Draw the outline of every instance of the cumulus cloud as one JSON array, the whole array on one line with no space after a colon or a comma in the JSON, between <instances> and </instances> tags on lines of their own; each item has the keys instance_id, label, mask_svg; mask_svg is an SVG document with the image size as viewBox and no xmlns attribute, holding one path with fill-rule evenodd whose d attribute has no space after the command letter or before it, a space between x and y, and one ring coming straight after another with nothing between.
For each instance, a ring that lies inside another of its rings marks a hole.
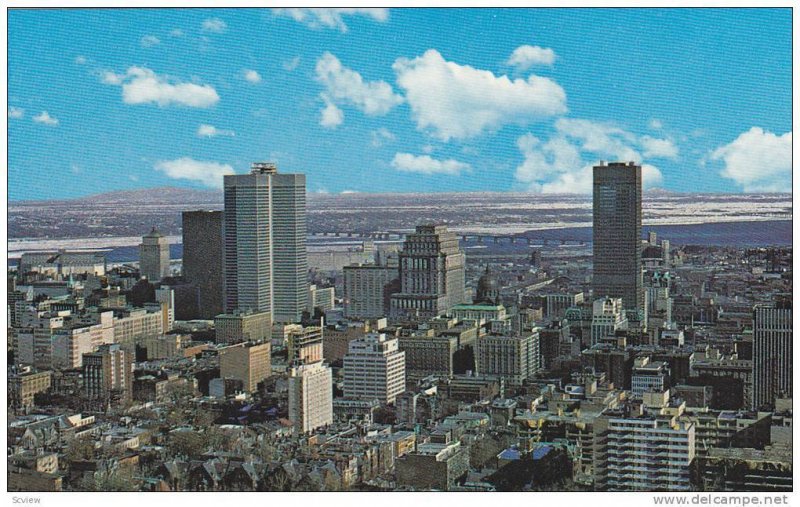
<instances>
[{"instance_id":1,"label":"cumulus cloud","mask_svg":"<svg viewBox=\"0 0 800 507\"><path fill-rule=\"evenodd\" d=\"M644 156L650 158L662 158L675 159L678 155L678 149L672 141L668 139L659 139L648 136L644 136L640 139L640 143L644 150Z\"/></svg>"},{"instance_id":2,"label":"cumulus cloud","mask_svg":"<svg viewBox=\"0 0 800 507\"><path fill-rule=\"evenodd\" d=\"M721 161L725 164L719 175L737 182L745 192L775 192L791 190L792 168L792 131L778 135L758 127L753 127L748 131L743 133L730 143L714 150L710 155L710 160Z\"/></svg>"},{"instance_id":3,"label":"cumulus cloud","mask_svg":"<svg viewBox=\"0 0 800 507\"><path fill-rule=\"evenodd\" d=\"M261 82L262 78L260 74L256 71L251 69L246 69L243 71L244 79L251 83L257 83Z\"/></svg>"},{"instance_id":4,"label":"cumulus cloud","mask_svg":"<svg viewBox=\"0 0 800 507\"><path fill-rule=\"evenodd\" d=\"M82 55L79 55L75 57L74 62L75 63L79 65L83 65L87 63L87 61L88 61L86 57Z\"/></svg>"},{"instance_id":5,"label":"cumulus cloud","mask_svg":"<svg viewBox=\"0 0 800 507\"><path fill-rule=\"evenodd\" d=\"M525 159L515 170L515 180L525 184L530 191L545 193L592 193L592 168L602 159L612 159L618 161L635 161L642 165L643 188L650 188L660 185L663 180L660 170L652 164L644 163L642 156L635 147L653 145L652 138L640 137L608 123L600 123L587 120L561 118L555 122L555 133L550 139L543 141L529 133L517 138L517 146ZM669 154L665 143L657 144L658 155L645 155L659 158Z\"/></svg>"},{"instance_id":6,"label":"cumulus cloud","mask_svg":"<svg viewBox=\"0 0 800 507\"><path fill-rule=\"evenodd\" d=\"M39 115L33 117L33 121L39 123L49 126L56 126L59 124L59 120L57 118L53 117L46 111L42 111Z\"/></svg>"},{"instance_id":7,"label":"cumulus cloud","mask_svg":"<svg viewBox=\"0 0 800 507\"><path fill-rule=\"evenodd\" d=\"M334 129L344 121L344 112L335 105L324 93L321 97L326 105L321 111L320 125L326 128Z\"/></svg>"},{"instance_id":8,"label":"cumulus cloud","mask_svg":"<svg viewBox=\"0 0 800 507\"><path fill-rule=\"evenodd\" d=\"M428 155L419 156L407 153L396 153L391 163L392 167L402 172L408 172L429 175L437 174L452 175L458 175L463 171L467 171L471 169L470 165L453 159L439 160L433 158Z\"/></svg>"},{"instance_id":9,"label":"cumulus cloud","mask_svg":"<svg viewBox=\"0 0 800 507\"><path fill-rule=\"evenodd\" d=\"M157 45L161 42L159 38L153 35L147 35L141 38L140 43L142 47L148 48Z\"/></svg>"},{"instance_id":10,"label":"cumulus cloud","mask_svg":"<svg viewBox=\"0 0 800 507\"><path fill-rule=\"evenodd\" d=\"M377 130L371 132L371 143L373 147L381 147L387 142L393 141L395 139L395 135L390 131L384 127L382 127Z\"/></svg>"},{"instance_id":11,"label":"cumulus cloud","mask_svg":"<svg viewBox=\"0 0 800 507\"><path fill-rule=\"evenodd\" d=\"M206 32L219 33L224 33L227 29L227 25L222 19L218 18L211 18L203 21L202 26L202 30Z\"/></svg>"},{"instance_id":12,"label":"cumulus cloud","mask_svg":"<svg viewBox=\"0 0 800 507\"><path fill-rule=\"evenodd\" d=\"M24 114L24 109L17 107L13 106L9 106L11 107L8 107L8 118L11 118L16 119L23 118Z\"/></svg>"},{"instance_id":13,"label":"cumulus cloud","mask_svg":"<svg viewBox=\"0 0 800 507\"><path fill-rule=\"evenodd\" d=\"M560 118L555 125L558 132L578 142L583 150L621 161L639 161L643 157L630 145L636 142L636 136L609 123L602 123L581 119Z\"/></svg>"},{"instance_id":14,"label":"cumulus cloud","mask_svg":"<svg viewBox=\"0 0 800 507\"><path fill-rule=\"evenodd\" d=\"M125 74L119 74L109 71L103 73L102 80L104 84L122 86L123 102L127 104L139 104L154 103L162 107L170 105L181 105L190 107L205 108L211 107L219 101L219 97L213 86L175 81L167 76L159 75L147 68L134 66L129 68Z\"/></svg>"},{"instance_id":15,"label":"cumulus cloud","mask_svg":"<svg viewBox=\"0 0 800 507\"><path fill-rule=\"evenodd\" d=\"M495 130L507 124L526 124L541 118L566 112L566 94L560 86L550 79L533 75L525 79L510 79L506 76L497 76L489 71L446 61L438 51L431 49L415 59L398 58L393 65L398 84L404 91L412 112L412 116L420 130L429 130L436 137L444 141L474 137L490 130Z\"/></svg>"},{"instance_id":16,"label":"cumulus cloud","mask_svg":"<svg viewBox=\"0 0 800 507\"><path fill-rule=\"evenodd\" d=\"M524 71L535 65L553 65L556 55L552 49L536 46L524 45L515 49L507 61L507 65L517 68L520 71Z\"/></svg>"},{"instance_id":17,"label":"cumulus cloud","mask_svg":"<svg viewBox=\"0 0 800 507\"><path fill-rule=\"evenodd\" d=\"M344 16L363 16L379 22L384 22L388 20L390 10L382 8L281 8L279 9L273 9L273 13L278 16L289 17L314 29L330 28L337 29L343 33L347 32L348 28L344 21Z\"/></svg>"},{"instance_id":18,"label":"cumulus cloud","mask_svg":"<svg viewBox=\"0 0 800 507\"><path fill-rule=\"evenodd\" d=\"M176 28L174 29L172 29L169 33L170 36L175 37L180 37L184 36L184 33L182 29Z\"/></svg>"},{"instance_id":19,"label":"cumulus cloud","mask_svg":"<svg viewBox=\"0 0 800 507\"><path fill-rule=\"evenodd\" d=\"M325 94L329 101L349 104L354 106L368 115L375 116L387 114L391 109L403 101L402 97L394 93L391 86L384 81L365 81L359 73L342 65L338 58L327 51L318 60L316 66L316 80L325 87Z\"/></svg>"},{"instance_id":20,"label":"cumulus cloud","mask_svg":"<svg viewBox=\"0 0 800 507\"><path fill-rule=\"evenodd\" d=\"M163 161L158 161L153 167L158 171L164 173L167 177L175 179L183 179L198 182L209 187L222 188L223 175L234 174L234 170L230 165L209 161L201 161L195 160L189 157L183 157L175 160Z\"/></svg>"},{"instance_id":21,"label":"cumulus cloud","mask_svg":"<svg viewBox=\"0 0 800 507\"><path fill-rule=\"evenodd\" d=\"M202 124L198 127L197 134L198 137L234 136L236 134L231 130L219 129L211 125L206 124Z\"/></svg>"},{"instance_id":22,"label":"cumulus cloud","mask_svg":"<svg viewBox=\"0 0 800 507\"><path fill-rule=\"evenodd\" d=\"M651 129L654 130L660 130L664 127L662 121L656 118L654 118L650 120L648 124Z\"/></svg>"}]
</instances>

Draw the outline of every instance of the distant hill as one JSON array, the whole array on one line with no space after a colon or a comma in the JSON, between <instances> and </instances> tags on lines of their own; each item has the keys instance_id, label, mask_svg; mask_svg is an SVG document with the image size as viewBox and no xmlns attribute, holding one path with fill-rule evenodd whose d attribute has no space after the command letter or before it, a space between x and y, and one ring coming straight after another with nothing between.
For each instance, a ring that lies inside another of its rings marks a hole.
<instances>
[{"instance_id":1,"label":"distant hill","mask_svg":"<svg viewBox=\"0 0 800 507\"><path fill-rule=\"evenodd\" d=\"M206 190L172 187L157 187L145 189L121 190L89 195L73 199L32 201L16 201L11 204L18 205L44 205L56 203L77 203L84 202L94 204L121 204L125 203L160 204L218 203L223 203L223 193L219 190Z\"/></svg>"}]
</instances>

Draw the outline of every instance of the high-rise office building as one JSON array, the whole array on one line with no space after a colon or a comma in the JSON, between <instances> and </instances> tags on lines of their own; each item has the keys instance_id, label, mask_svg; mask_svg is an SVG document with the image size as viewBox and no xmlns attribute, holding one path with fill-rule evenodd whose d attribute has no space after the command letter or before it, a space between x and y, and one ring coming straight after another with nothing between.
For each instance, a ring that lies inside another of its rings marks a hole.
<instances>
[{"instance_id":1,"label":"high-rise office building","mask_svg":"<svg viewBox=\"0 0 800 507\"><path fill-rule=\"evenodd\" d=\"M85 394L88 399L115 400L130 400L132 396L133 375L132 370L133 357L118 344L105 344L100 346L97 352L83 354L83 375Z\"/></svg>"},{"instance_id":2,"label":"high-rise office building","mask_svg":"<svg viewBox=\"0 0 800 507\"><path fill-rule=\"evenodd\" d=\"M526 379L532 377L540 368L539 331L535 329L521 334L507 333L488 334L479 338L476 347L476 369L479 374L500 377L509 385L517 386L522 384Z\"/></svg>"},{"instance_id":3,"label":"high-rise office building","mask_svg":"<svg viewBox=\"0 0 800 507\"><path fill-rule=\"evenodd\" d=\"M382 403L393 403L398 395L405 391L405 352L399 350L398 338L390 338L382 333L370 333L365 336L350 342L348 352L344 357L344 395L348 398L367 400L377 399Z\"/></svg>"},{"instance_id":4,"label":"high-rise office building","mask_svg":"<svg viewBox=\"0 0 800 507\"><path fill-rule=\"evenodd\" d=\"M622 298L624 308L644 311L643 275L641 261L642 239L642 173L641 166L632 162L601 164L593 168L593 294L595 299L609 296L613 298Z\"/></svg>"},{"instance_id":5,"label":"high-rise office building","mask_svg":"<svg viewBox=\"0 0 800 507\"><path fill-rule=\"evenodd\" d=\"M271 163L253 163L250 174L224 176L225 209L224 216L224 310L229 313L236 309L271 313L275 322L299 322L308 301L306 232L305 174L278 174L276 165Z\"/></svg>"},{"instance_id":6,"label":"high-rise office building","mask_svg":"<svg viewBox=\"0 0 800 507\"><path fill-rule=\"evenodd\" d=\"M222 235L223 211L184 211L182 217L183 251L182 272L183 278L195 286L197 293L197 317L204 319L212 319L223 312L222 298L223 292L222 272L223 268L223 240Z\"/></svg>"},{"instance_id":7,"label":"high-rise office building","mask_svg":"<svg viewBox=\"0 0 800 507\"><path fill-rule=\"evenodd\" d=\"M753 313L753 409L770 409L774 408L776 398L790 398L792 394L792 306L791 295L779 295L774 303L755 306Z\"/></svg>"},{"instance_id":8,"label":"high-rise office building","mask_svg":"<svg viewBox=\"0 0 800 507\"><path fill-rule=\"evenodd\" d=\"M153 283L157 282L170 275L170 260L169 243L166 237L153 227L150 233L142 237L142 242L139 246L140 252L140 271L142 276L147 278L147 280Z\"/></svg>"},{"instance_id":9,"label":"high-rise office building","mask_svg":"<svg viewBox=\"0 0 800 507\"><path fill-rule=\"evenodd\" d=\"M289 397L289 419L292 423L296 433L308 433L333 422L333 403L332 372L329 366L325 364L321 360L312 363L300 364L290 368L288 377Z\"/></svg>"},{"instance_id":10,"label":"high-rise office building","mask_svg":"<svg viewBox=\"0 0 800 507\"><path fill-rule=\"evenodd\" d=\"M446 226L436 225L422 225L416 227L416 231L406 236L403 248L399 255L400 292L392 295L390 315L394 318L428 318L446 314L451 308L466 301L465 294L465 255L459 247L459 238L455 233L448 231Z\"/></svg>"},{"instance_id":11,"label":"high-rise office building","mask_svg":"<svg viewBox=\"0 0 800 507\"><path fill-rule=\"evenodd\" d=\"M344 282L344 313L346 317L368 319L388 316L390 299L398 277L398 268L372 264L354 264L343 268Z\"/></svg>"},{"instance_id":12,"label":"high-rise office building","mask_svg":"<svg viewBox=\"0 0 800 507\"><path fill-rule=\"evenodd\" d=\"M271 345L269 340L261 343L253 342L244 342L224 348L219 350L220 366L220 378L232 378L242 381L244 390L249 393L257 392L259 385L271 375Z\"/></svg>"}]
</instances>

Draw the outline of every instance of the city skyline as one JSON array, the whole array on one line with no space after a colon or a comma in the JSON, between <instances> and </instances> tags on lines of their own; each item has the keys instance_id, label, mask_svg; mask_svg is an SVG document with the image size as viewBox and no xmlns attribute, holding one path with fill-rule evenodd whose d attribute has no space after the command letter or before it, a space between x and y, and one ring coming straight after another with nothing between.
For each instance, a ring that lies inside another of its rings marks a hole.
<instances>
[{"instance_id":1,"label":"city skyline","mask_svg":"<svg viewBox=\"0 0 800 507\"><path fill-rule=\"evenodd\" d=\"M307 173L310 193L472 191L590 192L592 165L602 160L642 163L645 189L710 192L775 191L787 188L791 177L791 10L580 9L379 9L347 13L334 10L151 10L9 11L9 200L83 196L107 191L166 186L219 189L223 173L246 173L250 159L273 159L288 172ZM447 19L464 28L463 34L445 38L417 28ZM647 26L647 36L632 43L602 33L623 26ZM118 26L113 45L97 44L96 34L111 22ZM64 183L58 186L44 184L56 177ZM27 58L31 48L37 49L38 59ZM52 35L42 40L40 29Z\"/></svg>"}]
</instances>

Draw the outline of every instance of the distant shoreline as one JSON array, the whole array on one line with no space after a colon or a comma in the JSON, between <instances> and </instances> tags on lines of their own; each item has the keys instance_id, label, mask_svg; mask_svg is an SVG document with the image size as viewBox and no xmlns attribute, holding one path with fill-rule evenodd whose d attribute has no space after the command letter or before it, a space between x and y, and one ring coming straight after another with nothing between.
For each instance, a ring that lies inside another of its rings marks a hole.
<instances>
[{"instance_id":1,"label":"distant shoreline","mask_svg":"<svg viewBox=\"0 0 800 507\"><path fill-rule=\"evenodd\" d=\"M746 221L715 222L694 224L643 225L643 235L650 231L655 231L659 239L668 239L673 247L684 245L745 247L792 246L792 220L750 220ZM12 246L20 247L20 242L9 241L9 261L18 259L22 252L27 252L58 249L59 242L66 249L105 251L110 262L130 262L138 259L138 237L106 237L95 239L96 245L87 246L87 238L30 240L31 247L12 250ZM567 227L532 230L512 235L519 237L528 237L534 240L561 241L580 241L590 245L592 228L583 226L577 227ZM171 259L180 259L182 255L181 236L171 236ZM331 243L359 243L361 238L331 238L326 239ZM503 250L531 249L530 245L518 243L514 245L499 246ZM32 248L36 243L53 246L48 248ZM471 238L466 244L474 244L477 239ZM507 236L512 234L497 233L498 236ZM492 236L492 233L479 233L485 236ZM468 234L473 237L478 235L474 233Z\"/></svg>"}]
</instances>

